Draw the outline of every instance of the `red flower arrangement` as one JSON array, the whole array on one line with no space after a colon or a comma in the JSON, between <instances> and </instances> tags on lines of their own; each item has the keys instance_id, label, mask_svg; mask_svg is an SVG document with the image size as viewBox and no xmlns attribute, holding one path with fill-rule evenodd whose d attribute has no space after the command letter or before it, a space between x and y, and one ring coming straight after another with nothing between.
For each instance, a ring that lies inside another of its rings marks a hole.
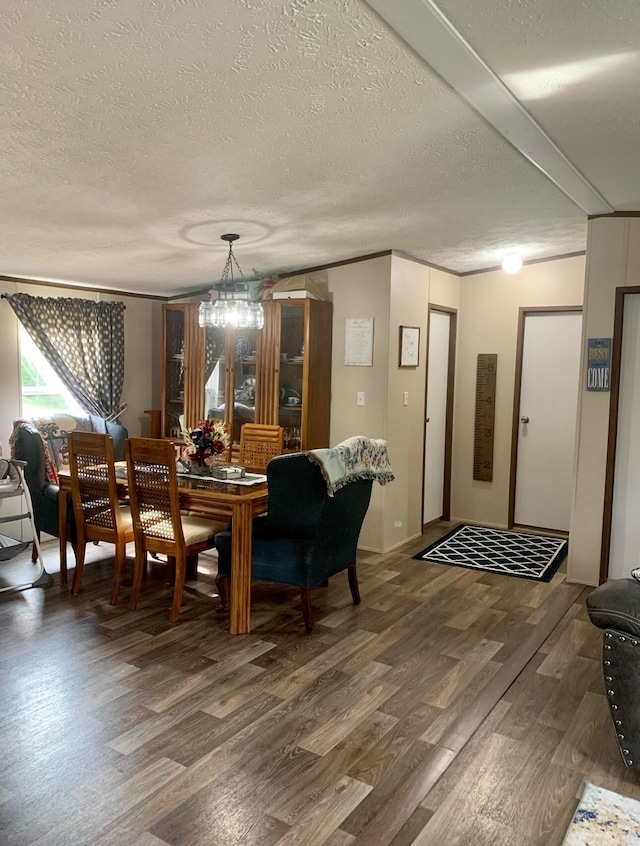
<instances>
[{"instance_id":1,"label":"red flower arrangement","mask_svg":"<svg viewBox=\"0 0 640 846\"><path fill-rule=\"evenodd\" d=\"M195 429L182 431L186 446L185 451L189 459L199 466L209 466L215 463L215 457L226 451L230 444L230 439L223 422L218 420L207 419L200 422Z\"/></svg>"}]
</instances>

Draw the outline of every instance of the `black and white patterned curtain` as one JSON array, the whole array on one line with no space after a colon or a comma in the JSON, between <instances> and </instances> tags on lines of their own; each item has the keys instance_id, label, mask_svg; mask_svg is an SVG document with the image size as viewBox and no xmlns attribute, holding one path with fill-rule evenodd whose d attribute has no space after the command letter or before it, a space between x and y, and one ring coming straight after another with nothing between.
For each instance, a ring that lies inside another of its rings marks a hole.
<instances>
[{"instance_id":1,"label":"black and white patterned curtain","mask_svg":"<svg viewBox=\"0 0 640 846\"><path fill-rule=\"evenodd\" d=\"M53 369L83 409L88 413L107 418L116 418L123 409L121 402L124 374L124 304L120 302L101 302L72 298L46 298L17 293L6 297L20 321Z\"/></svg>"}]
</instances>

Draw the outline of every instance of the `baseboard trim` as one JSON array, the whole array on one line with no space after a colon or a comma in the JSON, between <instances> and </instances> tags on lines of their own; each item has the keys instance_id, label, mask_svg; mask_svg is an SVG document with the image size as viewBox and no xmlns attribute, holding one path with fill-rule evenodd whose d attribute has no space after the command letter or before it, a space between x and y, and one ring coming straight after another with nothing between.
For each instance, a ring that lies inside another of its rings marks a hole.
<instances>
[{"instance_id":1,"label":"baseboard trim","mask_svg":"<svg viewBox=\"0 0 640 846\"><path fill-rule=\"evenodd\" d=\"M358 549L363 551L382 554L390 552L401 547L417 538L421 537L422 533L418 532L413 535L406 538L384 549L380 549L358 545Z\"/></svg>"}]
</instances>

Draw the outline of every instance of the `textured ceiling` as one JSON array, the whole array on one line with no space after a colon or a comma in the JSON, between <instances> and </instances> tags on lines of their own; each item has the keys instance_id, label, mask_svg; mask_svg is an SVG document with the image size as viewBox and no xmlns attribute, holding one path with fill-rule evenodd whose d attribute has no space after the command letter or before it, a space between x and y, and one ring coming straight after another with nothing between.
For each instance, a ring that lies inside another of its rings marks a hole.
<instances>
[{"instance_id":1,"label":"textured ceiling","mask_svg":"<svg viewBox=\"0 0 640 846\"><path fill-rule=\"evenodd\" d=\"M219 278L227 249L218 236L232 230L242 235L234 251L244 271L283 272L394 248L453 270L466 271L497 265L508 250L518 249L526 260L585 249L586 215L420 59L369 7L359 0L103 0L5 0L0 9L0 221L0 274L81 283L115 289L169 295L204 287ZM634 0L443 0L437 4L470 45L506 83L574 165L615 209L640 209L640 170L635 163L640 106L635 87L640 67L640 5Z\"/></svg>"}]
</instances>

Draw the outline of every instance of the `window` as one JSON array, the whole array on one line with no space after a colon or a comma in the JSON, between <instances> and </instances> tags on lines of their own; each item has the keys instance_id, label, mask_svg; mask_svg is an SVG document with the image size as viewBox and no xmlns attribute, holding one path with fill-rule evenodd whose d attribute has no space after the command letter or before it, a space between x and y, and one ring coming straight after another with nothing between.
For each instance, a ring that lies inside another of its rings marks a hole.
<instances>
[{"instance_id":1,"label":"window","mask_svg":"<svg viewBox=\"0 0 640 846\"><path fill-rule=\"evenodd\" d=\"M22 416L26 418L42 417L62 412L78 416L85 416L83 411L40 352L26 330L21 325L20 330L21 372Z\"/></svg>"}]
</instances>

